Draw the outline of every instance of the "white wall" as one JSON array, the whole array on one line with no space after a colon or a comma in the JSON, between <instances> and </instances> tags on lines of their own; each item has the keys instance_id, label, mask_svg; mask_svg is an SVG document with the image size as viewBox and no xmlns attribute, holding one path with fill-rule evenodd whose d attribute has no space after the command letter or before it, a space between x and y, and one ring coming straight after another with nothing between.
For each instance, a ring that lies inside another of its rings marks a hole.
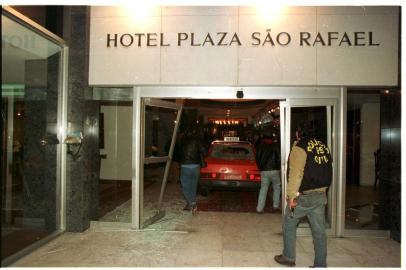
<instances>
[{"instance_id":1,"label":"white wall","mask_svg":"<svg viewBox=\"0 0 406 270\"><path fill-rule=\"evenodd\" d=\"M107 154L107 159L101 159L101 163L100 178L107 180L131 180L132 178L131 170L132 166L132 107L129 106L101 105L101 111L104 115L104 144L105 148L100 152L103 154Z\"/></svg>"},{"instance_id":2,"label":"white wall","mask_svg":"<svg viewBox=\"0 0 406 270\"><path fill-rule=\"evenodd\" d=\"M360 111L361 116L360 145L360 186L373 186L375 178L374 152L379 148L380 142L380 103L368 103L366 104L362 104Z\"/></svg>"},{"instance_id":3,"label":"white wall","mask_svg":"<svg viewBox=\"0 0 406 270\"><path fill-rule=\"evenodd\" d=\"M92 85L179 85L268 86L304 85L374 85L397 85L398 55L398 7L292 7L284 9L273 21L259 14L257 9L250 7L160 7L153 9L149 18L143 21L137 21L135 17L136 12L127 7L99 7L91 7L89 82ZM318 32L326 36L328 32L348 33L352 35L357 31L373 33L373 43L379 43L379 46L349 46L345 45L319 46L300 46L300 32L310 32L314 38ZM145 42L127 47L107 47L107 37L108 33L121 35L127 33L163 33L164 43L171 46L160 46L156 40L157 46L146 46ZM208 32L214 37L216 44L216 32L228 32L227 43L235 32L243 45L217 46L192 46L190 40L177 47L177 37L180 32L195 33L195 43L202 43ZM265 39L268 28L274 41L279 32L291 33L291 42L286 46L253 46L252 32L260 32L262 43Z\"/></svg>"}]
</instances>

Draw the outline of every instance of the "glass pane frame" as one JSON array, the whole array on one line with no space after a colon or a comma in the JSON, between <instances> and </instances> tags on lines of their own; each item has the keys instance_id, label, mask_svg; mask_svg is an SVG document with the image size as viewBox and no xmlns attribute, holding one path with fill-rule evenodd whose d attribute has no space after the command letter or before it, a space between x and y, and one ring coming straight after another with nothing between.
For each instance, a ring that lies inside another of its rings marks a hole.
<instances>
[{"instance_id":1,"label":"glass pane frame","mask_svg":"<svg viewBox=\"0 0 406 270\"><path fill-rule=\"evenodd\" d=\"M37 248L45 244L66 230L66 164L67 158L66 153L67 149L66 144L62 143L64 138L66 138L67 128L67 78L69 48L63 39L52 33L40 25L16 11L12 8L7 6L2 6L2 15L23 27L27 30L42 37L46 40L60 48L60 59L58 69L58 83L57 112L56 135L59 142L56 149L56 195L56 228L54 232L42 239L37 241L3 260L1 264L7 265L13 262L31 252Z\"/></svg>"},{"instance_id":2,"label":"glass pane frame","mask_svg":"<svg viewBox=\"0 0 406 270\"><path fill-rule=\"evenodd\" d=\"M338 138L337 134L338 128L338 99L287 99L286 101L280 102L281 132L281 157L282 179L282 212L285 213L286 202L285 198L286 194L287 172L288 159L291 148L291 139L293 135L291 132L291 112L292 108L321 107L326 107L327 129L327 134L331 134L331 136L327 136L327 146L332 150L333 166L333 177L331 186L328 193L328 202L327 215L328 213L330 227L325 230L328 235L337 235L337 205L339 202L338 185L341 181L338 174L340 162L338 152ZM311 235L310 228L298 228L298 234L305 235Z\"/></svg>"},{"instance_id":3,"label":"glass pane frame","mask_svg":"<svg viewBox=\"0 0 406 270\"><path fill-rule=\"evenodd\" d=\"M352 109L354 109L354 101L356 100L355 104L364 104L377 103L381 104L380 95L381 88L377 88L370 91L363 92L356 89L352 89L345 92L345 99L346 122L344 134L348 135L349 130L352 130L348 127L353 123L346 121L350 119L348 113ZM349 224L347 219L343 219L343 230L345 236L356 236L361 234L364 235L370 235L382 237L390 237L390 231L385 229L375 228L364 228L363 224L358 227L354 226L353 227ZM346 200L349 197L347 193L349 184L345 180L343 192L345 196L343 196L344 216L348 213L346 211L349 207ZM362 155L358 161L361 163ZM351 167L350 163L346 165ZM374 97L371 100L371 96L376 96ZM368 100L364 99L368 96ZM379 187L376 191L379 192ZM380 133L379 136L383 136ZM345 171L343 175L346 175ZM362 124L362 118L361 121Z\"/></svg>"},{"instance_id":4,"label":"glass pane frame","mask_svg":"<svg viewBox=\"0 0 406 270\"><path fill-rule=\"evenodd\" d=\"M146 217L145 214L143 205L141 206L141 224L142 228L154 223L163 217L165 213L161 208L167 180L171 164L176 136L179 127L182 110L183 106L177 103L165 101L157 99L146 98L142 100L142 112L143 116L142 118L143 134L142 138L143 154L142 153L143 160L142 173L145 177L144 170L145 166L144 165L148 164L165 163L165 168L163 176L161 185L160 194L158 198L157 207L154 214L150 217ZM171 139L171 144L167 155L146 157L145 154L145 129L146 121L145 119L147 107L154 108L160 108L169 109L173 110L177 112L176 118L176 122L173 129ZM141 192L145 192L142 187ZM142 198L144 198L144 193L142 193ZM145 180L143 176L143 181ZM141 202L143 204L143 199Z\"/></svg>"},{"instance_id":5,"label":"glass pane frame","mask_svg":"<svg viewBox=\"0 0 406 270\"><path fill-rule=\"evenodd\" d=\"M141 229L150 224L163 217L164 213L160 208L161 207L163 195L169 170L171 163L171 159L173 152L175 137L180 121L182 106L181 104L150 98L147 93L143 93L142 89L138 87L134 87L133 102L133 150L134 148L132 163L133 161L132 186L132 212L131 227L134 229ZM146 106L158 107L178 110L176 124L173 132L171 146L168 155L159 157L145 157L145 110ZM143 192L144 164L161 163L166 162L164 177L162 183L160 195L158 201L158 210L154 216L147 220L144 220L143 202L144 196Z\"/></svg>"},{"instance_id":6,"label":"glass pane frame","mask_svg":"<svg viewBox=\"0 0 406 270\"><path fill-rule=\"evenodd\" d=\"M87 100L98 101L100 106L99 133L100 138L99 145L99 150L101 161L100 176L102 176L101 170L104 162L103 159L110 158L109 152L111 153L115 153L115 151L107 151L108 143L106 142L107 134L104 133L112 130L106 128L106 122L109 119L102 112L103 106L104 108L113 107L118 108L125 107L134 109L133 100L134 100L133 93L133 87L127 86L115 86L111 87L105 86L96 86L89 89L85 92L85 99ZM120 229L130 229L132 220L132 198L129 198L130 208L120 208L120 213L125 215L114 215L114 209L108 210L107 215L100 216L91 220L93 222L97 222L98 226L111 228L113 226ZM133 166L132 159L133 153L131 153L127 159L130 167L130 177L127 179L114 178L116 182L120 185L122 189L121 191L125 190L126 183L121 185L121 180L129 180L130 184L130 196L132 196ZM133 147L132 143L133 137L133 113L128 114L130 123L128 135L130 139L130 144L131 152L133 152ZM117 209L115 203L121 204L120 200L127 196L127 192L124 196L116 197L114 198L112 203L108 202L110 207ZM118 113L119 110L113 109L113 114ZM112 163L117 162L115 158L114 160L107 161ZM113 137L117 137L117 133L113 133ZM101 177L102 180L113 180L111 179L104 179ZM100 131L103 125L103 133ZM118 220L117 217L125 217ZM114 117L119 118L116 114ZM114 124L114 128L118 128ZM114 194L115 190L110 194ZM126 214L128 210L128 216Z\"/></svg>"}]
</instances>

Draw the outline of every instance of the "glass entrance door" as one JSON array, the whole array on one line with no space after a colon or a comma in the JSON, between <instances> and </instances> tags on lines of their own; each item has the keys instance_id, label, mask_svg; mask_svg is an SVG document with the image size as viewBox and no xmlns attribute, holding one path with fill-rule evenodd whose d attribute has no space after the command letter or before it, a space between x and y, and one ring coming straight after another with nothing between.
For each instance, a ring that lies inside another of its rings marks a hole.
<instances>
[{"instance_id":1,"label":"glass entrance door","mask_svg":"<svg viewBox=\"0 0 406 270\"><path fill-rule=\"evenodd\" d=\"M143 119L142 128L142 140L141 145L143 145L142 154L143 159L141 177L141 185L140 192L142 193L141 197L141 223L144 228L162 218L165 214L165 208L163 204L163 200L168 177L171 166L176 136L178 130L182 108L182 104L156 99L144 98L143 102L141 119Z\"/></svg>"},{"instance_id":2,"label":"glass entrance door","mask_svg":"<svg viewBox=\"0 0 406 270\"><path fill-rule=\"evenodd\" d=\"M23 16L8 7L3 7L1 20L2 28L2 71L1 96L2 100L1 113L2 140L1 144L1 160L2 164L1 179L1 255L2 265L6 265L23 255L41 241L45 242L64 229L64 217L61 199L62 194L61 181L63 122L63 95L66 53L67 49L63 41L34 25Z\"/></svg>"},{"instance_id":3,"label":"glass entrance door","mask_svg":"<svg viewBox=\"0 0 406 270\"><path fill-rule=\"evenodd\" d=\"M329 231L335 230L335 205L334 186L336 182L335 178L337 160L335 139L336 121L333 121L336 104L335 100L316 99L308 100L299 100L289 99L280 103L281 113L281 138L282 156L281 160L282 174L282 197L285 198L287 183L288 160L290 151L295 140L295 132L298 124L303 121L309 121L315 130L316 136L327 144L331 151L333 162L333 181L328 193L328 201L326 209L326 225ZM303 233L310 233L308 229L309 225L307 218L303 218L299 224L299 228L304 228ZM282 203L283 211L285 211L286 204L286 200L282 199Z\"/></svg>"}]
</instances>

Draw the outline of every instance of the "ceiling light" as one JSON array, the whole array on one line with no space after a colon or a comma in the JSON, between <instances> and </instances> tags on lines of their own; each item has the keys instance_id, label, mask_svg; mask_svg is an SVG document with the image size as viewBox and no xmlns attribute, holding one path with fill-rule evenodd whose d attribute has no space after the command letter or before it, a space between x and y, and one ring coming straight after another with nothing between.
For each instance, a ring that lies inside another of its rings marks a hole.
<instances>
[{"instance_id":1,"label":"ceiling light","mask_svg":"<svg viewBox=\"0 0 406 270\"><path fill-rule=\"evenodd\" d=\"M137 23L144 23L151 16L153 8L153 6L149 3L145 1L135 1L130 4L125 6L124 7L128 17L129 18L134 22Z\"/></svg>"},{"instance_id":2,"label":"ceiling light","mask_svg":"<svg viewBox=\"0 0 406 270\"><path fill-rule=\"evenodd\" d=\"M260 19L266 23L268 23L267 24L276 22L279 18L284 8L282 1L264 1L257 5L256 9Z\"/></svg>"}]
</instances>

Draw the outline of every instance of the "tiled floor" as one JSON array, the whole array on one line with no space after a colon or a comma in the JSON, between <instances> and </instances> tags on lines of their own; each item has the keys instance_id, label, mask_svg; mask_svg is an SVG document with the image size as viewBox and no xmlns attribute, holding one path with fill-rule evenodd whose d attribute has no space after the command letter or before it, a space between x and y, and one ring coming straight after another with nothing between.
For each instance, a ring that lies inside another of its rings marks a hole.
<instances>
[{"instance_id":1,"label":"tiled floor","mask_svg":"<svg viewBox=\"0 0 406 270\"><path fill-rule=\"evenodd\" d=\"M13 264L13 267L79 266L86 267L106 267L110 266L121 267L223 267L280 267L274 262L273 257L281 252L282 248L281 221L281 216L276 214L233 213L211 212L200 212L195 217L186 212L168 214L159 222L142 231L102 229L94 227L82 233L66 233ZM333 267L400 267L400 244L390 239L364 238L328 238L328 266ZM296 263L298 267L306 267L313 264L313 246L311 237L297 237L297 258Z\"/></svg>"}]
</instances>

